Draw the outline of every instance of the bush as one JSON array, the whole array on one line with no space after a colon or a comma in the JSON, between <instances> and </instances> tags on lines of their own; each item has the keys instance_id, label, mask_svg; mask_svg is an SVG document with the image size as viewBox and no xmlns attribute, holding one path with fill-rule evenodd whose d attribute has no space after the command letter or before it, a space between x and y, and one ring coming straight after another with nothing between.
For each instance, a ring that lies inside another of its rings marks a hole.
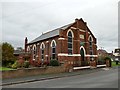
<instances>
[{"instance_id":1,"label":"bush","mask_svg":"<svg viewBox=\"0 0 120 90\"><path fill-rule=\"evenodd\" d=\"M9 68L12 68L12 63L8 63L9 64L5 67Z\"/></svg>"},{"instance_id":2,"label":"bush","mask_svg":"<svg viewBox=\"0 0 120 90\"><path fill-rule=\"evenodd\" d=\"M14 64L15 60L4 61L3 59L2 64L2 66L7 67L9 67L10 63L11 65Z\"/></svg>"},{"instance_id":3,"label":"bush","mask_svg":"<svg viewBox=\"0 0 120 90\"><path fill-rule=\"evenodd\" d=\"M104 60L110 60L111 62L111 58L109 57L105 57Z\"/></svg>"},{"instance_id":4,"label":"bush","mask_svg":"<svg viewBox=\"0 0 120 90\"><path fill-rule=\"evenodd\" d=\"M112 62L111 64L111 58L109 57L105 57L104 61L105 59L105 61L108 60L109 60L109 64L110 66L108 67L111 67Z\"/></svg>"},{"instance_id":5,"label":"bush","mask_svg":"<svg viewBox=\"0 0 120 90\"><path fill-rule=\"evenodd\" d=\"M13 69L17 69L18 65L18 62L16 60L15 62L12 66Z\"/></svg>"},{"instance_id":6,"label":"bush","mask_svg":"<svg viewBox=\"0 0 120 90\"><path fill-rule=\"evenodd\" d=\"M106 64L106 62L103 58L103 61L102 59L98 59L98 64L103 65L101 64Z\"/></svg>"},{"instance_id":7,"label":"bush","mask_svg":"<svg viewBox=\"0 0 120 90\"><path fill-rule=\"evenodd\" d=\"M59 60L50 60L50 66L59 66L61 64L57 61Z\"/></svg>"},{"instance_id":8,"label":"bush","mask_svg":"<svg viewBox=\"0 0 120 90\"><path fill-rule=\"evenodd\" d=\"M26 68L28 68L30 64L29 61L25 61L23 66Z\"/></svg>"},{"instance_id":9,"label":"bush","mask_svg":"<svg viewBox=\"0 0 120 90\"><path fill-rule=\"evenodd\" d=\"M89 64L89 62L87 61L81 61L81 65L84 66L88 66Z\"/></svg>"},{"instance_id":10,"label":"bush","mask_svg":"<svg viewBox=\"0 0 120 90\"><path fill-rule=\"evenodd\" d=\"M24 66L24 60L21 59L21 60L16 61L18 62L18 63L17 67L20 68Z\"/></svg>"},{"instance_id":11,"label":"bush","mask_svg":"<svg viewBox=\"0 0 120 90\"><path fill-rule=\"evenodd\" d=\"M43 64L44 65L48 66L49 64L49 62L48 61L44 61Z\"/></svg>"}]
</instances>

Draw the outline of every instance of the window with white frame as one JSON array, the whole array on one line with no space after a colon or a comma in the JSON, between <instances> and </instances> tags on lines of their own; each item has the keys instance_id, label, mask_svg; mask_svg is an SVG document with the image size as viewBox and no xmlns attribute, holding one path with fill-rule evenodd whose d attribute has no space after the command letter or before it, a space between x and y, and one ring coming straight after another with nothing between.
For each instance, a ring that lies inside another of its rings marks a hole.
<instances>
[{"instance_id":1,"label":"window with white frame","mask_svg":"<svg viewBox=\"0 0 120 90\"><path fill-rule=\"evenodd\" d=\"M27 47L27 52L30 52L30 46Z\"/></svg>"},{"instance_id":2,"label":"window with white frame","mask_svg":"<svg viewBox=\"0 0 120 90\"><path fill-rule=\"evenodd\" d=\"M36 58L36 47L34 45L33 50L33 60L37 59Z\"/></svg>"},{"instance_id":3,"label":"window with white frame","mask_svg":"<svg viewBox=\"0 0 120 90\"><path fill-rule=\"evenodd\" d=\"M72 32L70 30L68 33L68 54L72 54L73 48L73 39Z\"/></svg>"},{"instance_id":4,"label":"window with white frame","mask_svg":"<svg viewBox=\"0 0 120 90\"><path fill-rule=\"evenodd\" d=\"M44 61L44 47L45 49L44 44L42 44L41 49L41 60Z\"/></svg>"},{"instance_id":5,"label":"window with white frame","mask_svg":"<svg viewBox=\"0 0 120 90\"><path fill-rule=\"evenodd\" d=\"M56 59L56 44L55 43L57 42L53 41L52 44L52 59Z\"/></svg>"},{"instance_id":6,"label":"window with white frame","mask_svg":"<svg viewBox=\"0 0 120 90\"><path fill-rule=\"evenodd\" d=\"M93 55L93 42L92 44L93 41L91 35L89 38L89 54L92 55ZM90 57L90 60L92 60L92 57Z\"/></svg>"}]
</instances>

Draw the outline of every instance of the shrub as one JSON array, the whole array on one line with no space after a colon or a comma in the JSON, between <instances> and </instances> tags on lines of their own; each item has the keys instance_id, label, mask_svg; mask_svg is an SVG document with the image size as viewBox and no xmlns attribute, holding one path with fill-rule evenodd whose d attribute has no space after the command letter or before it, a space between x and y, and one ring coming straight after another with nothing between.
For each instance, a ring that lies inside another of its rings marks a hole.
<instances>
[{"instance_id":1,"label":"shrub","mask_svg":"<svg viewBox=\"0 0 120 90\"><path fill-rule=\"evenodd\" d=\"M9 64L5 67L10 68L12 67L12 63L7 63Z\"/></svg>"},{"instance_id":2,"label":"shrub","mask_svg":"<svg viewBox=\"0 0 120 90\"><path fill-rule=\"evenodd\" d=\"M15 60L4 61L3 59L2 64L2 66L7 67L9 67L10 64L14 64Z\"/></svg>"},{"instance_id":3,"label":"shrub","mask_svg":"<svg viewBox=\"0 0 120 90\"><path fill-rule=\"evenodd\" d=\"M50 60L50 66L59 66L61 64L57 61L59 60Z\"/></svg>"},{"instance_id":4,"label":"shrub","mask_svg":"<svg viewBox=\"0 0 120 90\"><path fill-rule=\"evenodd\" d=\"M43 64L44 65L48 66L49 64L49 62L48 61L44 61Z\"/></svg>"},{"instance_id":5,"label":"shrub","mask_svg":"<svg viewBox=\"0 0 120 90\"><path fill-rule=\"evenodd\" d=\"M99 65L104 64L107 62L103 59L102 61L102 59L98 59L98 64L101 64Z\"/></svg>"},{"instance_id":6,"label":"shrub","mask_svg":"<svg viewBox=\"0 0 120 90\"><path fill-rule=\"evenodd\" d=\"M26 68L28 68L30 64L29 61L25 61L23 66Z\"/></svg>"},{"instance_id":7,"label":"shrub","mask_svg":"<svg viewBox=\"0 0 120 90\"><path fill-rule=\"evenodd\" d=\"M109 57L105 57L104 60L111 60L111 58Z\"/></svg>"},{"instance_id":8,"label":"shrub","mask_svg":"<svg viewBox=\"0 0 120 90\"><path fill-rule=\"evenodd\" d=\"M37 62L37 65L36 66L40 67L42 63L39 59Z\"/></svg>"},{"instance_id":9,"label":"shrub","mask_svg":"<svg viewBox=\"0 0 120 90\"><path fill-rule=\"evenodd\" d=\"M105 57L104 61L105 59L105 61L108 60L109 60L110 68L111 66L111 58L109 57Z\"/></svg>"},{"instance_id":10,"label":"shrub","mask_svg":"<svg viewBox=\"0 0 120 90\"><path fill-rule=\"evenodd\" d=\"M89 64L89 62L87 61L81 61L81 65L84 66L88 66Z\"/></svg>"},{"instance_id":11,"label":"shrub","mask_svg":"<svg viewBox=\"0 0 120 90\"><path fill-rule=\"evenodd\" d=\"M16 67L20 68L24 66L24 60L20 59L19 61L18 59L18 66Z\"/></svg>"},{"instance_id":12,"label":"shrub","mask_svg":"<svg viewBox=\"0 0 120 90\"><path fill-rule=\"evenodd\" d=\"M12 66L13 69L17 69L18 65L18 62L16 60Z\"/></svg>"}]
</instances>

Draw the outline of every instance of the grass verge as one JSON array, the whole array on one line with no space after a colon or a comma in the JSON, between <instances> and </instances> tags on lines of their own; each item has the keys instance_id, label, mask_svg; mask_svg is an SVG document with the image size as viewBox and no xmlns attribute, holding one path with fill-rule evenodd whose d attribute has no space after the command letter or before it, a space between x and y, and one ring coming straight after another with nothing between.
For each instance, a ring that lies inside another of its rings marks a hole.
<instances>
[{"instance_id":1,"label":"grass verge","mask_svg":"<svg viewBox=\"0 0 120 90\"><path fill-rule=\"evenodd\" d=\"M13 70L15 69L3 67L0 67L0 71L6 71Z\"/></svg>"},{"instance_id":2,"label":"grass verge","mask_svg":"<svg viewBox=\"0 0 120 90\"><path fill-rule=\"evenodd\" d=\"M119 61L118 65L115 64L117 63L113 61L112 64L113 67L116 66L120 66L120 62Z\"/></svg>"}]
</instances>

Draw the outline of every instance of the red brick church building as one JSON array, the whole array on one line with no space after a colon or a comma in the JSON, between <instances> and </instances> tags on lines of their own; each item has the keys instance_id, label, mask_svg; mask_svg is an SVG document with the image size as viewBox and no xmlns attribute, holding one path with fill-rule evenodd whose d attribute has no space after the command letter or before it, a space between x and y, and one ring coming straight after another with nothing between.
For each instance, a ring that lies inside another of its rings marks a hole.
<instances>
[{"instance_id":1,"label":"red brick church building","mask_svg":"<svg viewBox=\"0 0 120 90\"><path fill-rule=\"evenodd\" d=\"M88 27L86 22L84 22L82 18L80 19L75 19L75 21L74 22L64 26L48 32L41 35L33 40L33 41L30 42L29 43L27 37L25 40L25 51L31 53L31 61L42 61L40 62L48 61L48 63L51 59L55 59L57 60L61 63L63 63L65 61L73 62L71 63L76 66L80 66L82 65L82 61L85 61L89 63L92 62L96 63L97 57L97 50L96 39L94 35L92 33Z\"/></svg>"}]
</instances>

